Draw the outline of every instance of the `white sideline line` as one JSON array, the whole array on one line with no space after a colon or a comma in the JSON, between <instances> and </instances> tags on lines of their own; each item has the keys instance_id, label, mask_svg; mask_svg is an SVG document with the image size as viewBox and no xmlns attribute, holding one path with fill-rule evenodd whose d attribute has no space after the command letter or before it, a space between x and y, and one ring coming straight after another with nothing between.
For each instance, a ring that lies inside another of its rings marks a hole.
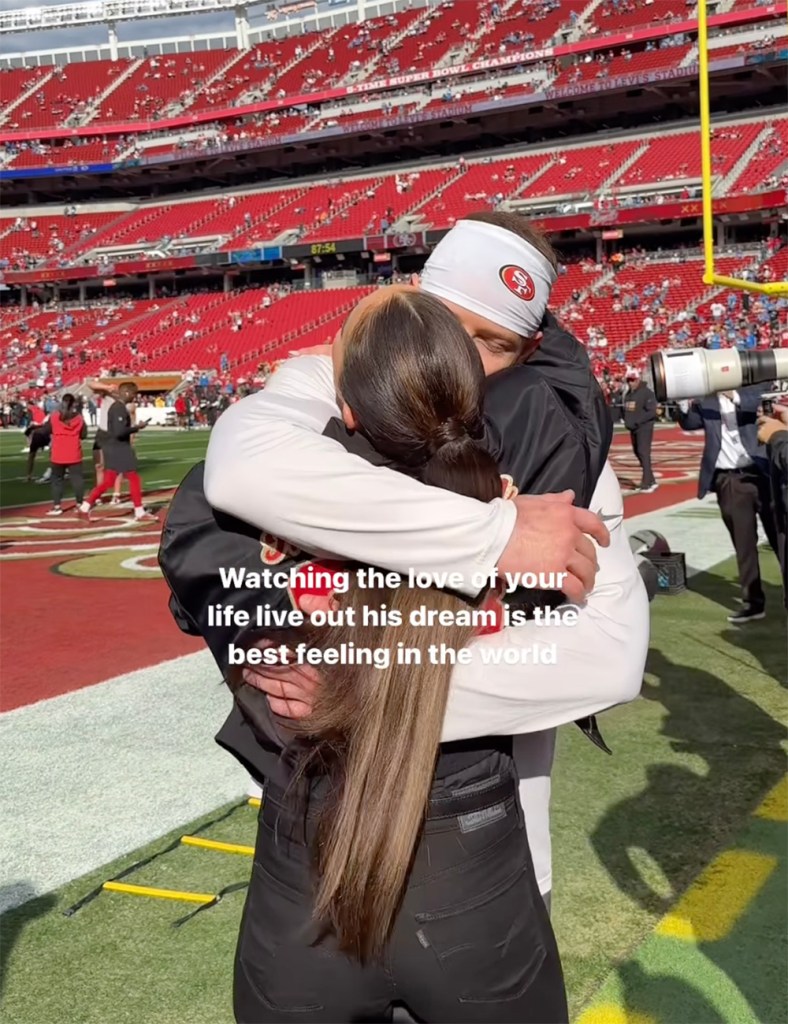
<instances>
[{"instance_id":1,"label":"white sideline line","mask_svg":"<svg viewBox=\"0 0 788 1024\"><path fill-rule=\"evenodd\" d=\"M0 715L0 745L4 751L4 782L0 810L3 823L0 864L0 912L60 886L242 795L249 781L239 765L212 741L230 707L230 696L209 653L200 652L120 676L109 681Z\"/></svg>"},{"instance_id":2,"label":"white sideline line","mask_svg":"<svg viewBox=\"0 0 788 1024\"><path fill-rule=\"evenodd\" d=\"M115 545L98 548L65 549L57 550L48 549L43 551L32 551L16 553L0 553L0 562L21 561L34 559L53 558L72 556L76 556L80 558L84 555L110 553L114 551L123 551L128 552L133 551L154 553L158 551L159 545L158 539L156 543L135 545Z\"/></svg>"}]
</instances>

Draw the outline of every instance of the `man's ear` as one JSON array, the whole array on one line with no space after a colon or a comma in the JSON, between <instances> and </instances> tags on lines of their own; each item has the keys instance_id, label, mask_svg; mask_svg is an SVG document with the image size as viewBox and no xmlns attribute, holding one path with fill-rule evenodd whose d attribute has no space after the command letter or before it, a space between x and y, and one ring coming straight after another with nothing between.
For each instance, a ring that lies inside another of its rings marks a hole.
<instances>
[{"instance_id":1,"label":"man's ear","mask_svg":"<svg viewBox=\"0 0 788 1024\"><path fill-rule=\"evenodd\" d=\"M525 340L519 356L517 362L521 363L527 361L534 353L539 346L543 337L543 331L538 331L534 336Z\"/></svg>"},{"instance_id":2,"label":"man's ear","mask_svg":"<svg viewBox=\"0 0 788 1024\"><path fill-rule=\"evenodd\" d=\"M411 275L410 282L411 286L418 288L420 288L420 276L417 272Z\"/></svg>"},{"instance_id":3,"label":"man's ear","mask_svg":"<svg viewBox=\"0 0 788 1024\"><path fill-rule=\"evenodd\" d=\"M353 431L357 430L358 424L356 417L351 408L350 408L343 400L341 410L342 419L348 430Z\"/></svg>"}]
</instances>

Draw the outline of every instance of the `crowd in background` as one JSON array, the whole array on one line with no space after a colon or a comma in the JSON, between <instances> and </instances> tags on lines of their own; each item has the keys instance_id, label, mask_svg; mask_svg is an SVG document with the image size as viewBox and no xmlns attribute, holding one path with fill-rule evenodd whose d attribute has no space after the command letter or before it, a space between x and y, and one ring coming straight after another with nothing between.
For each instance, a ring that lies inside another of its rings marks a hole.
<instances>
[{"instance_id":1,"label":"crowd in background","mask_svg":"<svg viewBox=\"0 0 788 1024\"><path fill-rule=\"evenodd\" d=\"M579 262L580 284L568 294L557 312L568 328L586 345L595 372L612 401L630 369L643 369L645 356L633 360L629 353L637 340L655 338L669 348L702 346L712 349L734 346L745 349L788 346L788 298L735 291L722 292L697 308L680 297L689 261L698 251L690 246L663 252L637 248L616 250L603 265L588 256ZM44 406L59 392L88 376L100 379L145 373L149 366L147 354L139 349L134 323L140 300L120 293L82 307L34 300L25 318L16 307L0 306L0 403L13 408L4 410L4 422L19 425L19 403L24 409L31 401ZM276 350L251 373L248 366L239 372L221 344L235 333L248 334L250 350L264 329L266 309L292 292L294 282L282 280L263 287L248 284L260 297L242 312L229 310L216 335L206 334L205 360L179 368L189 397L191 425L209 423L209 409L223 407L244 393L261 388L277 363ZM171 300L156 327L183 329L176 344L186 345L201 336L200 313L187 307L189 295L212 293L208 287L174 294L163 287L144 307L145 314L155 314L161 301ZM772 237L750 252L760 268L742 273L767 282L773 274L767 260L779 250L781 241ZM617 318L626 319L625 330L635 321L634 335L628 344L621 344ZM587 290L582 287L582 276L593 278L610 269L618 272ZM371 284L410 280L407 273L387 273ZM742 253L733 245L722 254L736 256ZM636 276L617 273L626 269L640 271ZM698 274L698 263L691 263L690 274ZM336 328L328 325L326 342ZM155 401L142 395L139 402ZM41 312L50 315L42 324ZM90 373L80 372L89 363Z\"/></svg>"}]
</instances>

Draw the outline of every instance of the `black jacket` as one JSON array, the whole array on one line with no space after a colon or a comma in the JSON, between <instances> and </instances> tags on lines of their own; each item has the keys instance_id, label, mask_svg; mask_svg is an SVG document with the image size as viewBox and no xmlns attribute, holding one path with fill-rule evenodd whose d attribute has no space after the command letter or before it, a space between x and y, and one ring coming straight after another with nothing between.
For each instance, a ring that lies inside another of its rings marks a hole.
<instances>
[{"instance_id":1,"label":"black jacket","mask_svg":"<svg viewBox=\"0 0 788 1024\"><path fill-rule=\"evenodd\" d=\"M649 423L653 423L656 419L657 401L654 394L645 383L641 382L637 387L629 391L624 398L624 424L630 431L635 430Z\"/></svg>"},{"instance_id":2,"label":"black jacket","mask_svg":"<svg viewBox=\"0 0 788 1024\"><path fill-rule=\"evenodd\" d=\"M490 377L485 405L488 443L498 458L501 471L510 475L522 493L548 493L573 488L579 505L588 506L608 453L613 431L608 409L592 373L585 349L550 317L538 358ZM219 568L244 567L257 571L276 562L276 568L282 572L310 560L307 554L276 554L276 540L233 518L212 510L203 494L203 464L192 468L173 498L162 534L159 562L171 591L170 609L182 631L204 637L222 673L226 675L229 644L249 640L244 627L208 625L208 606L217 603L251 611L263 603L277 609L292 607L287 590L256 591L245 588L227 589L222 585ZM257 778L268 777L286 786L291 774L289 739L269 709L265 696L244 685L236 692L234 708L216 738ZM325 430L361 455L382 464L380 457L357 435L349 436L340 422L332 421ZM449 746L461 750L492 742L488 740Z\"/></svg>"},{"instance_id":3,"label":"black jacket","mask_svg":"<svg viewBox=\"0 0 788 1024\"><path fill-rule=\"evenodd\" d=\"M139 431L139 427L132 425L130 412L122 401L115 399L109 408L107 422L107 432L101 443L103 453L105 469L121 473L136 471L137 467L137 460L131 441L131 436Z\"/></svg>"},{"instance_id":4,"label":"black jacket","mask_svg":"<svg viewBox=\"0 0 788 1024\"><path fill-rule=\"evenodd\" d=\"M779 546L778 554L780 562L784 593L784 603L788 609L788 540L786 536L788 523L788 428L775 433L766 446L771 475L775 521L777 526Z\"/></svg>"}]
</instances>

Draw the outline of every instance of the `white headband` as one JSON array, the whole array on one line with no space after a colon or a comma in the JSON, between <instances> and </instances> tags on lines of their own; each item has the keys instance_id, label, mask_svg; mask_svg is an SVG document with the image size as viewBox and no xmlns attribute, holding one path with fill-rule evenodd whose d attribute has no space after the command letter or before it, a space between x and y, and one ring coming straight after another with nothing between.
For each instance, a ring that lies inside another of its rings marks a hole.
<instances>
[{"instance_id":1,"label":"white headband","mask_svg":"<svg viewBox=\"0 0 788 1024\"><path fill-rule=\"evenodd\" d=\"M454 303L524 337L532 337L540 328L551 290L557 276L551 264L534 246L509 230L479 221L460 220L437 245L424 267L421 280L423 290L437 297Z\"/></svg>"}]
</instances>

